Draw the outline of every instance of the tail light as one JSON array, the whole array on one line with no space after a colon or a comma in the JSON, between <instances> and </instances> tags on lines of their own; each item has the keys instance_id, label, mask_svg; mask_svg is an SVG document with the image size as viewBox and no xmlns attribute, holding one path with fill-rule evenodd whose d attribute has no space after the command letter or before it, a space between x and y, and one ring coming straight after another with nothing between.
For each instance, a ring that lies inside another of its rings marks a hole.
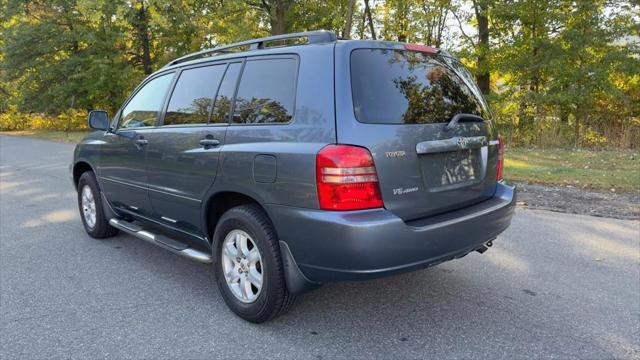
<instances>
[{"instance_id":1,"label":"tail light","mask_svg":"<svg viewBox=\"0 0 640 360\"><path fill-rule=\"evenodd\" d=\"M382 207L383 203L380 192L377 175L372 156L366 148L348 145L328 145L319 151L316 157L317 190L320 208L324 210L357 210Z\"/></svg>"},{"instance_id":2,"label":"tail light","mask_svg":"<svg viewBox=\"0 0 640 360\"><path fill-rule=\"evenodd\" d=\"M504 141L502 137L503 136L499 136L498 143L498 158L497 165L496 180L502 180L503 176L504 158Z\"/></svg>"}]
</instances>

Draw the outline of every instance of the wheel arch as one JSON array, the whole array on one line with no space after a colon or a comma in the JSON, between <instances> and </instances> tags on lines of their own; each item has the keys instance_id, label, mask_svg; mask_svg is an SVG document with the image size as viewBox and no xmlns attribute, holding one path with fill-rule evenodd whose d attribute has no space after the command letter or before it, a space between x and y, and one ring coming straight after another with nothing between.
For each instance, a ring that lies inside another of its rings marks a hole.
<instances>
[{"instance_id":1,"label":"wheel arch","mask_svg":"<svg viewBox=\"0 0 640 360\"><path fill-rule=\"evenodd\" d=\"M260 202L250 195L234 191L223 191L215 194L208 198L205 204L204 210L203 223L205 228L204 232L208 239L214 255L218 245L215 241L213 233L221 216L228 210L239 205L252 204L256 205L263 211L274 230L279 246L283 263L283 269L286 285L289 292L296 295L318 288L321 284L310 280L301 272L295 261L287 244L279 239L278 232L274 222L271 216L267 210ZM215 265L216 260L216 255L211 256Z\"/></svg>"},{"instance_id":2,"label":"wheel arch","mask_svg":"<svg viewBox=\"0 0 640 360\"><path fill-rule=\"evenodd\" d=\"M215 249L214 238L213 234L220 218L227 210L240 205L253 204L257 206L265 213L275 230L274 224L268 212L255 197L241 192L233 191L220 191L210 196L204 203L203 219L204 233L212 247Z\"/></svg>"},{"instance_id":3,"label":"wheel arch","mask_svg":"<svg viewBox=\"0 0 640 360\"><path fill-rule=\"evenodd\" d=\"M73 182L76 189L80 178L84 172L91 171L97 176L97 175L94 169L89 163L89 162L83 160L79 160L73 165L72 174L73 178Z\"/></svg>"}]
</instances>

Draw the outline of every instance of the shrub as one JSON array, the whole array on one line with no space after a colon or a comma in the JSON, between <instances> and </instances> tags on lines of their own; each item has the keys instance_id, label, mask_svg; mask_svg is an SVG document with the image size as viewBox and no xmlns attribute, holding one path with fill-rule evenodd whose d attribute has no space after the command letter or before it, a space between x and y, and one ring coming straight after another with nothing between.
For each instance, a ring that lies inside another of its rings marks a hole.
<instances>
[{"instance_id":1,"label":"shrub","mask_svg":"<svg viewBox=\"0 0 640 360\"><path fill-rule=\"evenodd\" d=\"M10 107L7 112L0 113L0 131L33 130L48 130L65 131L87 129L87 111L83 110L70 109L58 115L50 115L39 113L22 113L17 111L15 107Z\"/></svg>"}]
</instances>

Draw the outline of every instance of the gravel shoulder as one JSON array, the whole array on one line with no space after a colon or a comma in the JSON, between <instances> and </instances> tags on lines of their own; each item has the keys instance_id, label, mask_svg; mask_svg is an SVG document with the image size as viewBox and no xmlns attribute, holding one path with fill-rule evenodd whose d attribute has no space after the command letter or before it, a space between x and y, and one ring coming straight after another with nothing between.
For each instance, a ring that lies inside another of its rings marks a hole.
<instances>
[{"instance_id":1,"label":"gravel shoulder","mask_svg":"<svg viewBox=\"0 0 640 360\"><path fill-rule=\"evenodd\" d=\"M630 193L595 191L571 187L536 185L538 184L518 184L518 206L526 208L594 216L620 219L635 220L640 219L640 193Z\"/></svg>"}]
</instances>

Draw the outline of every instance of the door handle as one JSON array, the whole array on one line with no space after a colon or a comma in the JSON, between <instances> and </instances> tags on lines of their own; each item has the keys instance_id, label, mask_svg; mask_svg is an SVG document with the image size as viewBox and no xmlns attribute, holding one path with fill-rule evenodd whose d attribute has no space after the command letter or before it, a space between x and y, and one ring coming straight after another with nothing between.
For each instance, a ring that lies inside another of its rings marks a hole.
<instances>
[{"instance_id":1,"label":"door handle","mask_svg":"<svg viewBox=\"0 0 640 360\"><path fill-rule=\"evenodd\" d=\"M206 147L211 147L218 146L220 143L220 141L216 139L212 139L206 138L199 141L200 145L202 145Z\"/></svg>"},{"instance_id":2,"label":"door handle","mask_svg":"<svg viewBox=\"0 0 640 360\"><path fill-rule=\"evenodd\" d=\"M141 138L136 140L135 139L135 144L138 145L143 146L148 144L148 140L144 139L145 138Z\"/></svg>"}]
</instances>

